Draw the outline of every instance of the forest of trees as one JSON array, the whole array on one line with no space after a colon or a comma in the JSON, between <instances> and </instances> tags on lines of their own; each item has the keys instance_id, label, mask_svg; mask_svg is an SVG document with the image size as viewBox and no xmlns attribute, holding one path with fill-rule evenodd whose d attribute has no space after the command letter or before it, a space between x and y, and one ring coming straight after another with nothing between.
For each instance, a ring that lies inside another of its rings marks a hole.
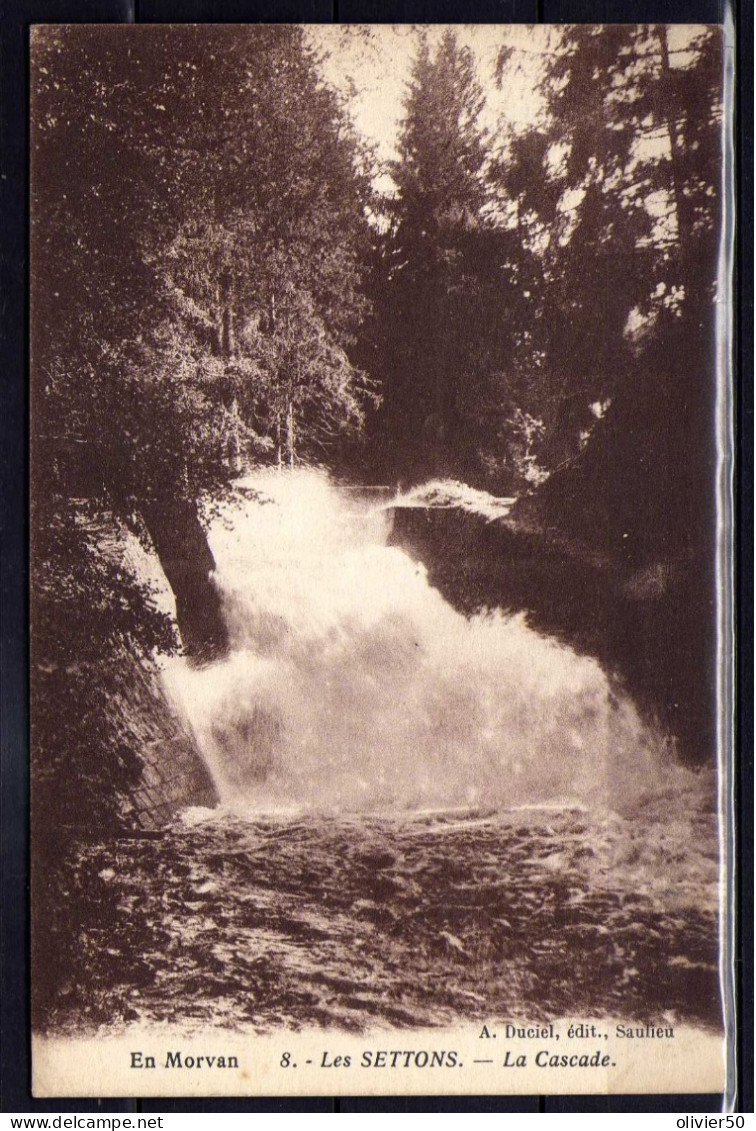
<instances>
[{"instance_id":1,"label":"forest of trees","mask_svg":"<svg viewBox=\"0 0 756 1131\"><path fill-rule=\"evenodd\" d=\"M407 485L433 477L453 477L496 493L535 498L541 519L640 565L687 555L710 563L713 508L716 280L721 201L721 39L713 29L698 29L677 45L664 26L570 27L551 31L541 62L537 113L526 128L485 117L487 91L504 100L517 68L516 48L502 48L490 76L453 28L436 37L419 30L394 159L379 180L376 158L351 121L348 96L325 83L320 59L302 27L183 27L39 28L33 45L32 242L33 637L36 744L49 749L48 768L62 756L86 759L91 737L104 726L107 697L81 663L125 645L145 655L178 646L174 628L135 582L97 557L75 517L75 499L91 499L153 546L175 593L182 645L199 660L219 653L225 641L199 503L220 496L245 468L261 463L316 463L358 480ZM76 733L59 740L65 701L77 719ZM83 725L75 708L87 696Z\"/></svg>"}]
</instances>

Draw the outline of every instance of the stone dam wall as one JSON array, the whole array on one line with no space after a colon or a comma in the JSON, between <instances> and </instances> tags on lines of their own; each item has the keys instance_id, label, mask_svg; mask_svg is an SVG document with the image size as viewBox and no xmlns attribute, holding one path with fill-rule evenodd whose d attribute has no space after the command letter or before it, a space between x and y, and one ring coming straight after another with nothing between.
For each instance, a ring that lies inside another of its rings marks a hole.
<instances>
[{"instance_id":1,"label":"stone dam wall","mask_svg":"<svg viewBox=\"0 0 756 1131\"><path fill-rule=\"evenodd\" d=\"M144 831L155 831L173 820L182 810L192 806L214 807L218 800L217 793L191 733L167 698L163 688L157 663L124 650L117 659L116 689L109 702L110 736L103 736L104 756L108 755L109 743L121 743L135 754L142 769L138 782L117 800L126 824ZM145 550L134 536L108 512L95 508L84 498L76 501L79 519L93 545L102 556L149 586L161 611L176 621L175 599L155 554Z\"/></svg>"},{"instance_id":2,"label":"stone dam wall","mask_svg":"<svg viewBox=\"0 0 756 1131\"><path fill-rule=\"evenodd\" d=\"M218 799L213 783L196 747L193 737L167 699L160 683L159 674L152 664L129 657L123 661L128 667L119 692L112 700L112 720L116 731L137 755L141 766L141 778L129 794L121 799L123 814L128 822L145 831L157 830L171 821L185 808L193 806L215 807Z\"/></svg>"}]
</instances>

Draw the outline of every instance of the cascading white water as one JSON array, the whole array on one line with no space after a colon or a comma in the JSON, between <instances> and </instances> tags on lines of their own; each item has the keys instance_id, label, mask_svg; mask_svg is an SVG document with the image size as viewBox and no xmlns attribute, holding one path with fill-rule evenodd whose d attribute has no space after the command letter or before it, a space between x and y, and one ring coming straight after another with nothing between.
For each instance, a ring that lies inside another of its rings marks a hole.
<instances>
[{"instance_id":1,"label":"cascading white water","mask_svg":"<svg viewBox=\"0 0 756 1131\"><path fill-rule=\"evenodd\" d=\"M167 687L192 727L224 803L248 809L291 807L364 810L470 806L496 808L533 803L583 803L625 807L668 777L662 743L643 726L631 702L613 694L600 664L529 628L524 617L493 613L466 619L428 585L425 570L399 549L385 545L391 522L387 510L358 502L314 471L270 471L246 481L267 502L253 501L229 507L212 527L211 536L232 644L228 659L199 670L175 660L165 671Z\"/></svg>"}]
</instances>

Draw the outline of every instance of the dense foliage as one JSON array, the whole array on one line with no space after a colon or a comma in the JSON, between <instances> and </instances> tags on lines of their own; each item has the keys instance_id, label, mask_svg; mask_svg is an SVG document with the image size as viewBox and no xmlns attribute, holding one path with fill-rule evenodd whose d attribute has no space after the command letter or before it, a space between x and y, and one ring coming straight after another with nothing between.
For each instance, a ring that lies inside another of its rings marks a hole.
<instances>
[{"instance_id":1,"label":"dense foliage","mask_svg":"<svg viewBox=\"0 0 756 1131\"><path fill-rule=\"evenodd\" d=\"M715 312L721 147L721 57L719 35L705 29L670 51L670 28L628 27L571 29L561 35L560 50L542 80L549 114L544 124L514 140L503 182L517 201L519 222L527 240L540 245L544 284L534 291L533 340L522 353L519 366L536 365L543 372L528 408L544 425L543 461L550 471L574 462L591 434L597 451L607 430L614 435L601 490L592 493L613 511L646 505L646 536L657 540L670 521L658 512L674 501L679 539L695 528L703 494L711 491L715 378Z\"/></svg>"},{"instance_id":2,"label":"dense foliage","mask_svg":"<svg viewBox=\"0 0 756 1131\"><path fill-rule=\"evenodd\" d=\"M56 440L86 439L77 454L86 462L82 473L116 500L137 509L146 493L181 489L190 495L222 485L245 458L296 459L328 448L362 421L365 381L347 356L363 313L360 276L367 227L362 207L367 187L359 149L336 95L322 84L300 28L271 27L209 35L200 27L180 28L42 29L35 44L34 210L40 222L34 241L35 370L66 384L66 415L55 414ZM44 386L40 379L35 411L45 415Z\"/></svg>"},{"instance_id":3,"label":"dense foliage","mask_svg":"<svg viewBox=\"0 0 756 1131\"><path fill-rule=\"evenodd\" d=\"M484 97L470 54L449 31L434 50L423 40L415 60L393 177L397 192L385 205L390 222L381 248L379 370L384 386L385 439L399 475L417 478L440 470L495 489L529 490L555 472L581 461L600 420L619 417L631 450L616 453L614 473L625 480L628 460L639 464L655 498L683 485L668 479L685 443L693 441L699 454L697 488L712 480L703 428L711 423L721 140L721 39L710 28L675 36L671 29L641 26L554 29L542 57L539 112L527 128L482 129ZM498 74L503 96L518 64L516 48L506 47L499 55Z\"/></svg>"}]
</instances>

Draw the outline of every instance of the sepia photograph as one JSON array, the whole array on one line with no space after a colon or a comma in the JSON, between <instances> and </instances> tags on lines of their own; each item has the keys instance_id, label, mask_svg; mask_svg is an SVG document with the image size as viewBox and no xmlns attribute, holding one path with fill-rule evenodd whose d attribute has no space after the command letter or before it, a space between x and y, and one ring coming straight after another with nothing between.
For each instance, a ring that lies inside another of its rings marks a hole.
<instances>
[{"instance_id":1,"label":"sepia photograph","mask_svg":"<svg viewBox=\"0 0 756 1131\"><path fill-rule=\"evenodd\" d=\"M682 25L185 25L36 25L30 43L31 782L33 1095L38 1096L719 1093L727 1086L732 987L729 885L730 680L727 516L729 283L727 48L722 27Z\"/></svg>"}]
</instances>

